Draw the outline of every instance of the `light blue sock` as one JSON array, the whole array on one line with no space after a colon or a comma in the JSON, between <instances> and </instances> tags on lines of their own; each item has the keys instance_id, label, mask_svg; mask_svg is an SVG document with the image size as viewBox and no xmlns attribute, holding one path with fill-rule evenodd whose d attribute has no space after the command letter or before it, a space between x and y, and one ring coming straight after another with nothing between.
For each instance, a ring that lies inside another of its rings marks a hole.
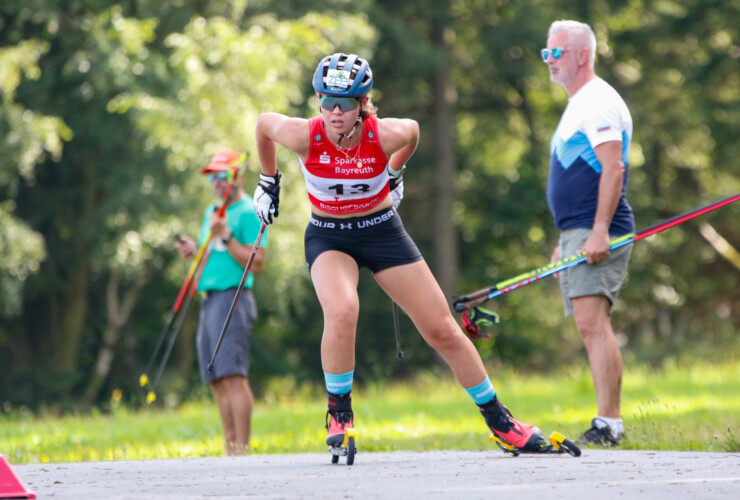
<instances>
[{"instance_id":1,"label":"light blue sock","mask_svg":"<svg viewBox=\"0 0 740 500\"><path fill-rule=\"evenodd\" d=\"M477 405L482 405L491 401L492 401L496 394L489 376L486 376L486 379L482 382L474 387L465 389L467 393L471 396Z\"/></svg>"},{"instance_id":2,"label":"light blue sock","mask_svg":"<svg viewBox=\"0 0 740 500\"><path fill-rule=\"evenodd\" d=\"M325 372L324 373L326 387L328 392L332 394L350 394L352 387L354 370L343 374L332 374Z\"/></svg>"}]
</instances>

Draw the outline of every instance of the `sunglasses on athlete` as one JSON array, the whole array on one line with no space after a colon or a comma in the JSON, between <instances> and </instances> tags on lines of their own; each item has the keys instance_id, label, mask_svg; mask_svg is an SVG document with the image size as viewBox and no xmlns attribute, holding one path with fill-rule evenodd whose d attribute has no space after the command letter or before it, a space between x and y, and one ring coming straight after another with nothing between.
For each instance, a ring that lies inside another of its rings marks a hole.
<instances>
[{"instance_id":1,"label":"sunglasses on athlete","mask_svg":"<svg viewBox=\"0 0 740 500\"><path fill-rule=\"evenodd\" d=\"M339 106L342 112L348 112L357 109L360 103L360 99L352 97L342 97L320 96L320 107L328 111L333 111L336 106Z\"/></svg>"},{"instance_id":2,"label":"sunglasses on athlete","mask_svg":"<svg viewBox=\"0 0 740 500\"><path fill-rule=\"evenodd\" d=\"M228 178L228 172L224 171L214 174L212 173L207 175L207 179L209 183L213 183L213 181L217 179L220 180L227 180Z\"/></svg>"},{"instance_id":3,"label":"sunglasses on athlete","mask_svg":"<svg viewBox=\"0 0 740 500\"><path fill-rule=\"evenodd\" d=\"M564 52L571 50L572 49L566 48L555 47L551 49L541 48L541 55L543 62L547 62L550 54L554 60L558 59L562 56Z\"/></svg>"}]
</instances>

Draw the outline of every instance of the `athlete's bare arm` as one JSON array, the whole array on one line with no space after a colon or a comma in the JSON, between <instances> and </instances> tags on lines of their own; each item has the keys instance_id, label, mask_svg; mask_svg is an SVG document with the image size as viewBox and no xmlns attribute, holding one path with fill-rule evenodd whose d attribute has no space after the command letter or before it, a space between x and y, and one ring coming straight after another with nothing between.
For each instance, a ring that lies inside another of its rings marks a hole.
<instances>
[{"instance_id":1,"label":"athlete's bare arm","mask_svg":"<svg viewBox=\"0 0 740 500\"><path fill-rule=\"evenodd\" d=\"M419 139L419 127L417 121L410 119L386 118L382 119L378 119L378 134L380 138L382 148L390 160L391 168L398 170L411 158L417 147Z\"/></svg>"},{"instance_id":2,"label":"athlete's bare arm","mask_svg":"<svg viewBox=\"0 0 740 500\"><path fill-rule=\"evenodd\" d=\"M256 141L262 172L267 175L275 175L277 168L276 152L278 144L291 150L304 160L308 154L310 143L308 120L300 118L294 118L276 113L264 113L259 116L256 129Z\"/></svg>"}]
</instances>

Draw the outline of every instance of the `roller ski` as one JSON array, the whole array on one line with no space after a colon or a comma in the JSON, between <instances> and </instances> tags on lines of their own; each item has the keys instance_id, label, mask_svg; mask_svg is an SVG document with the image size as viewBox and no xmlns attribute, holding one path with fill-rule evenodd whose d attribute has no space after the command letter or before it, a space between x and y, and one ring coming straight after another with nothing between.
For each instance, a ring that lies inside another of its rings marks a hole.
<instances>
[{"instance_id":1,"label":"roller ski","mask_svg":"<svg viewBox=\"0 0 740 500\"><path fill-rule=\"evenodd\" d=\"M558 454L562 454L567 453L574 457L578 457L582 454L580 448L572 441L566 438L560 433L556 431L549 436L549 443L545 441L541 434L538 435L539 441L535 446L528 446L524 448L519 448L505 441L493 434L489 438L490 441L495 443L506 453L516 457L523 453Z\"/></svg>"},{"instance_id":2,"label":"roller ski","mask_svg":"<svg viewBox=\"0 0 740 500\"><path fill-rule=\"evenodd\" d=\"M539 428L515 420L507 408L500 403L496 397L491 402L481 406L479 409L492 433L489 440L496 443L502 451L513 456L517 456L523 453L540 454L562 454L566 453L574 457L578 457L582 454L580 448L572 441L566 438L558 432L553 432L550 436L548 441L545 440Z\"/></svg>"},{"instance_id":3,"label":"roller ski","mask_svg":"<svg viewBox=\"0 0 740 500\"><path fill-rule=\"evenodd\" d=\"M356 452L356 431L353 426L353 414L351 408L351 398L350 394L341 395L329 394L328 410L326 416L326 422L325 426L327 430L326 444L331 455L331 463L335 464L338 463L340 457L346 457L346 465L353 465Z\"/></svg>"}]
</instances>

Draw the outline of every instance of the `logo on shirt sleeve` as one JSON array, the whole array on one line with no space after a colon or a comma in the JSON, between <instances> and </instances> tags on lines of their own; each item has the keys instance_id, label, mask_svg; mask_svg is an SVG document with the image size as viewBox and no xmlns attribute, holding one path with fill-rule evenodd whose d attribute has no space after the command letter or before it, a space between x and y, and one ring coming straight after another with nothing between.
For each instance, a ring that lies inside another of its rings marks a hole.
<instances>
[{"instance_id":1,"label":"logo on shirt sleeve","mask_svg":"<svg viewBox=\"0 0 740 500\"><path fill-rule=\"evenodd\" d=\"M597 133L606 132L604 131L609 131L611 128L611 126L602 126L604 127L597 128Z\"/></svg>"}]
</instances>

